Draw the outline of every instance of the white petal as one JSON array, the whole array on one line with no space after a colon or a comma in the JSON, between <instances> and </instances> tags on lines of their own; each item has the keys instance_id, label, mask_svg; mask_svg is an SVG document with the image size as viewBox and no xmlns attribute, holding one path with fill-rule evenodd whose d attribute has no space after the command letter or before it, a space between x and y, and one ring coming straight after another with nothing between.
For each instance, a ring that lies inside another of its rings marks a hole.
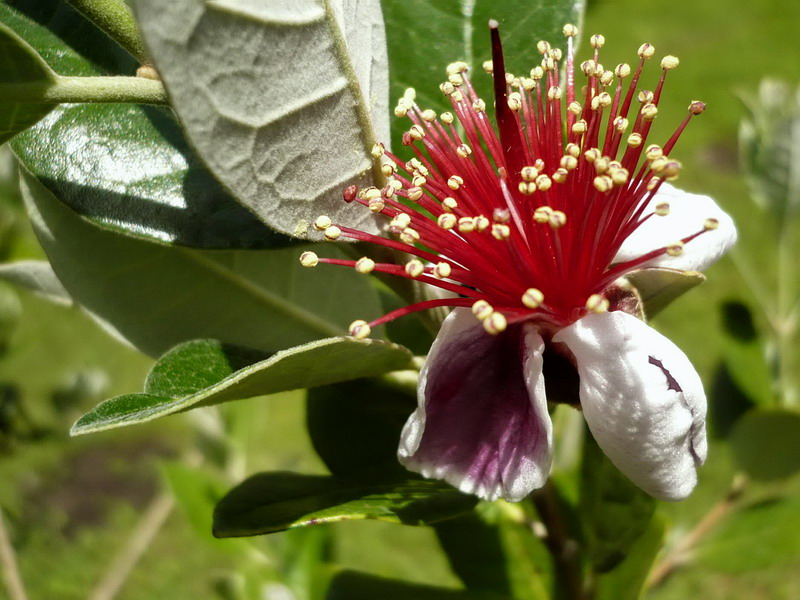
<instances>
[{"instance_id":1,"label":"white petal","mask_svg":"<svg viewBox=\"0 0 800 600\"><path fill-rule=\"evenodd\" d=\"M653 250L665 247L702 230L707 219L716 219L718 223L717 229L707 231L685 245L683 254L676 256L662 255L644 263L645 268L655 266L690 271L703 271L725 253L737 240L737 232L732 219L710 197L681 191L667 183L663 183L643 214L651 213L659 203L666 202L670 204L670 213L663 217L656 215L652 216L623 243L613 262L625 262L642 256Z\"/></svg>"},{"instance_id":2,"label":"white petal","mask_svg":"<svg viewBox=\"0 0 800 600\"><path fill-rule=\"evenodd\" d=\"M638 319L623 312L590 314L556 334L552 341L565 343L575 356L579 375L581 404L586 421L596 441L613 463L640 488L658 499L677 500L689 495L697 481L696 468L705 461L707 450L705 426L706 400L701 381L685 354L670 341Z\"/></svg>"},{"instance_id":3,"label":"white petal","mask_svg":"<svg viewBox=\"0 0 800 600\"><path fill-rule=\"evenodd\" d=\"M430 478L443 479L463 491L491 500L501 498L517 502L544 484L549 473L552 454L552 425L547 409L542 371L543 340L533 325L517 325L496 336L488 334L468 309L456 309L446 319L421 371L418 388L418 407L408 420L402 432L398 455L401 462L408 468Z\"/></svg>"}]
</instances>

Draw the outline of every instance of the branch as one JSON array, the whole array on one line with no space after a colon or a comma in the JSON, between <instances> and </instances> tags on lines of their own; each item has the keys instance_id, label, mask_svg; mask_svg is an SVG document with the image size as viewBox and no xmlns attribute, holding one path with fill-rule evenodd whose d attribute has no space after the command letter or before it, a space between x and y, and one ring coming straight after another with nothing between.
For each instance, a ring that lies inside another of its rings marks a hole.
<instances>
[{"instance_id":1,"label":"branch","mask_svg":"<svg viewBox=\"0 0 800 600\"><path fill-rule=\"evenodd\" d=\"M129 53L141 64L150 64L146 54L132 11L123 0L67 0L69 4L85 16Z\"/></svg>"},{"instance_id":2,"label":"branch","mask_svg":"<svg viewBox=\"0 0 800 600\"><path fill-rule=\"evenodd\" d=\"M55 80L18 83L0 84L0 102L38 103L43 104L76 103L122 103L167 104L168 100L165 88L160 81L141 77L102 76L94 77L77 77L57 76Z\"/></svg>"},{"instance_id":3,"label":"branch","mask_svg":"<svg viewBox=\"0 0 800 600\"><path fill-rule=\"evenodd\" d=\"M23 582L20 575L15 553L10 541L5 525L5 521L1 509L0 512L0 563L2 566L7 592L10 600L27 600Z\"/></svg>"}]
</instances>

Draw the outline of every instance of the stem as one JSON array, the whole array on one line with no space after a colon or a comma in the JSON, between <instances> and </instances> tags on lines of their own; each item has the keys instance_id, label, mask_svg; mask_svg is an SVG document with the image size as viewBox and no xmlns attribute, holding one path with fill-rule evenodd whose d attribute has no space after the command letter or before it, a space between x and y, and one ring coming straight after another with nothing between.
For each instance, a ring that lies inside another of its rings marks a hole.
<instances>
[{"instance_id":1,"label":"stem","mask_svg":"<svg viewBox=\"0 0 800 600\"><path fill-rule=\"evenodd\" d=\"M531 496L533 502L539 517L547 530L547 534L544 541L553 558L556 572L556 580L562 587L565 600L585 600L582 581L582 571L579 558L577 541L571 538L565 524L552 484L548 481L546 485Z\"/></svg>"},{"instance_id":2,"label":"stem","mask_svg":"<svg viewBox=\"0 0 800 600\"><path fill-rule=\"evenodd\" d=\"M56 76L55 80L4 84L0 85L0 102L11 102L49 104L68 103L122 103L167 104L168 100L165 88L160 81L138 77L104 76L90 77Z\"/></svg>"},{"instance_id":3,"label":"stem","mask_svg":"<svg viewBox=\"0 0 800 600\"><path fill-rule=\"evenodd\" d=\"M27 600L24 585L19 570L15 553L10 541L1 508L0 511L0 563L2 566L8 596L10 600Z\"/></svg>"},{"instance_id":4,"label":"stem","mask_svg":"<svg viewBox=\"0 0 800 600\"><path fill-rule=\"evenodd\" d=\"M89 600L112 600L119 592L135 566L167 519L175 504L172 496L167 493L161 493L152 500L136 527L128 542L114 560L106 574L89 595Z\"/></svg>"},{"instance_id":5,"label":"stem","mask_svg":"<svg viewBox=\"0 0 800 600\"><path fill-rule=\"evenodd\" d=\"M685 563L692 549L732 511L743 494L747 479L743 476L736 476L726 494L697 524L691 531L685 535L660 563L655 566L650 575L644 589L650 589L659 585L680 566Z\"/></svg>"},{"instance_id":6,"label":"stem","mask_svg":"<svg viewBox=\"0 0 800 600\"><path fill-rule=\"evenodd\" d=\"M68 3L81 13L129 53L141 64L149 63L132 11L123 0L67 0Z\"/></svg>"}]
</instances>

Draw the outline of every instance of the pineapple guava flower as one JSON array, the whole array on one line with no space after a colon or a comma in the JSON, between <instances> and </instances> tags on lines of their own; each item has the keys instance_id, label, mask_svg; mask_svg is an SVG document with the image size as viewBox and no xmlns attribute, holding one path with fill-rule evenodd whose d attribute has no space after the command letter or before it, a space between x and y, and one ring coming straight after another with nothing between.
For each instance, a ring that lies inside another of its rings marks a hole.
<instances>
[{"instance_id":1,"label":"pineapple guava flower","mask_svg":"<svg viewBox=\"0 0 800 600\"><path fill-rule=\"evenodd\" d=\"M544 58L526 77L506 73L497 24L492 22L492 59L483 65L494 81L496 129L472 86L464 63L451 64L441 90L449 99L453 110L439 115L416 106L413 90L406 93L394 113L412 122L402 141L416 155L406 163L378 144L373 153L388 181L383 188L347 189L343 197L387 218L388 237L371 235L321 217L313 224L331 242L341 237L372 243L412 255L405 265L378 263L366 256L356 261L321 258L309 251L300 258L305 267L328 263L415 279L444 291L437 297L396 310L372 322L355 321L350 334L363 339L377 325L413 312L443 306L452 307L420 372L417 407L402 431L398 457L408 468L487 499L520 500L545 483L551 463L553 441L543 373L545 349L573 365L579 377L580 406L594 438L613 463L637 485L656 498L675 500L687 496L696 485L696 469L706 458L706 399L700 379L682 350L643 322L640 298L625 276L658 270L701 271L733 245L737 234L731 219L708 197L681 192L666 182L677 177L682 165L669 156L691 117L704 111L704 104L695 100L673 135L661 146L646 142L668 72L678 66L678 59L669 55L661 60L662 73L654 91L637 89L642 70L655 51L649 43L640 46L638 66L622 64L609 71L599 62L603 36L592 36L593 57L576 67L572 53L576 27L566 25L567 55L543 41L536 46ZM587 80L582 89L574 80L581 71Z\"/></svg>"}]
</instances>

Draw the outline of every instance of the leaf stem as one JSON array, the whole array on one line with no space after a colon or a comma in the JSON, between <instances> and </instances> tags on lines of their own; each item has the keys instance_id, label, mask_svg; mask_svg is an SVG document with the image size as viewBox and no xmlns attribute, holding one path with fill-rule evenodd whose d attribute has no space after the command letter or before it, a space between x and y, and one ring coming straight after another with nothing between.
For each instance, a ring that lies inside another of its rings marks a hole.
<instances>
[{"instance_id":1,"label":"leaf stem","mask_svg":"<svg viewBox=\"0 0 800 600\"><path fill-rule=\"evenodd\" d=\"M139 77L104 76L90 77L57 76L55 80L0 84L0 102L14 102L48 104L71 103L122 103L167 104L168 100L165 88L160 81Z\"/></svg>"},{"instance_id":2,"label":"leaf stem","mask_svg":"<svg viewBox=\"0 0 800 600\"><path fill-rule=\"evenodd\" d=\"M556 582L561 585L564 600L586 600L583 590L582 572L579 555L578 543L569 534L551 482L549 480L544 487L534 493L531 497L539 517L548 532L544 541L554 561L556 574Z\"/></svg>"},{"instance_id":3,"label":"leaf stem","mask_svg":"<svg viewBox=\"0 0 800 600\"><path fill-rule=\"evenodd\" d=\"M734 479L726 495L710 509L708 513L696 524L694 528L685 535L660 563L655 566L651 572L644 589L650 589L659 585L686 561L691 550L731 512L743 495L746 484L746 478L738 474Z\"/></svg>"},{"instance_id":4,"label":"leaf stem","mask_svg":"<svg viewBox=\"0 0 800 600\"><path fill-rule=\"evenodd\" d=\"M137 26L132 11L123 0L67 0L67 2L104 32L137 60L141 64L150 64Z\"/></svg>"},{"instance_id":5,"label":"leaf stem","mask_svg":"<svg viewBox=\"0 0 800 600\"><path fill-rule=\"evenodd\" d=\"M25 589L19 570L14 550L9 538L2 511L0 508L0 562L2 568L9 600L27 600Z\"/></svg>"}]
</instances>

